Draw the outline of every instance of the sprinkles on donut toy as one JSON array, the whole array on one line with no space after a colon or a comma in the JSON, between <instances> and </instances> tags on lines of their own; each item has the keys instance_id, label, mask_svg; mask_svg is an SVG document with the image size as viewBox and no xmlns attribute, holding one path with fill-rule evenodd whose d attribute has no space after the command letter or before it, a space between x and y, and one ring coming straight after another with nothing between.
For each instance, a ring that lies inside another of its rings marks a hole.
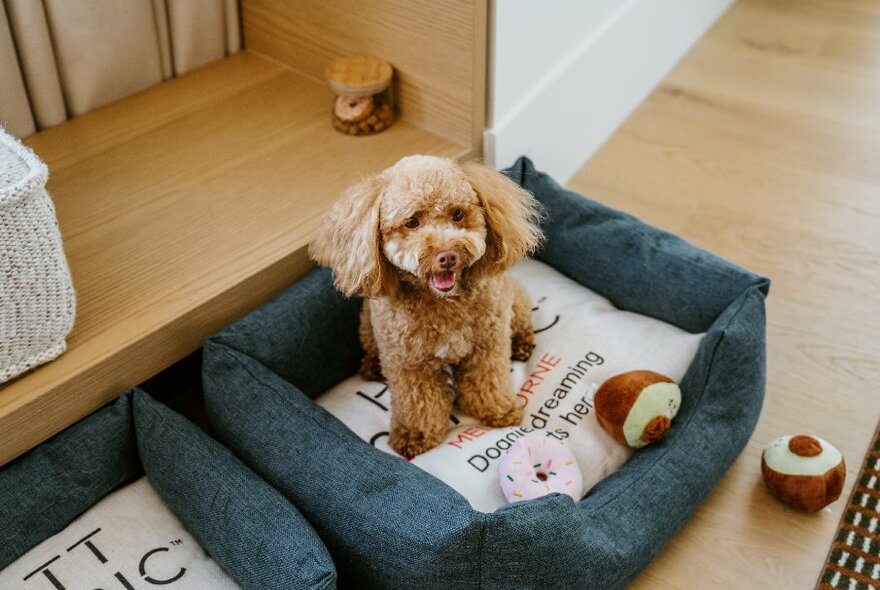
<instances>
[{"instance_id":1,"label":"sprinkles on donut toy","mask_svg":"<svg viewBox=\"0 0 880 590\"><path fill-rule=\"evenodd\" d=\"M500 484L505 498L510 502L530 500L552 493L566 494L578 502L583 495L583 477L574 455L562 442L539 433L531 433L515 442L502 459L499 465Z\"/></svg>"}]
</instances>

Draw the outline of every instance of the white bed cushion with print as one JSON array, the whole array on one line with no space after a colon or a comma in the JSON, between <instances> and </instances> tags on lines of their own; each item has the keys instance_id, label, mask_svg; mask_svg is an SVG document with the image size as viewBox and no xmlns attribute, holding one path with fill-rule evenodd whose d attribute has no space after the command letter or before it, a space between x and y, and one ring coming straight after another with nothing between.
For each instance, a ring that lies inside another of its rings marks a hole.
<instances>
[{"instance_id":1,"label":"white bed cushion with print","mask_svg":"<svg viewBox=\"0 0 880 590\"><path fill-rule=\"evenodd\" d=\"M601 429L594 415L592 397L599 384L614 375L636 369L654 370L680 382L696 352L703 334L691 334L662 321L617 309L606 299L539 261L526 260L509 271L523 284L532 299L536 347L528 362L512 362L511 389L525 407L520 427L490 428L455 410L446 439L434 449L410 459L412 463L435 476L462 494L477 511L491 512L507 503L499 486L498 461L514 441L529 432L539 431L563 441L574 452L584 477L584 493L623 464L633 451L617 442ZM316 402L342 421L359 436L385 452L395 453L387 444L392 394L383 383L367 382L355 375L318 397Z\"/></svg>"},{"instance_id":2,"label":"white bed cushion with print","mask_svg":"<svg viewBox=\"0 0 880 590\"><path fill-rule=\"evenodd\" d=\"M105 497L60 532L39 544L0 572L0 589L41 590L130 589L160 588L170 590L238 590L238 586L203 550L156 493L146 478L142 478Z\"/></svg>"}]
</instances>

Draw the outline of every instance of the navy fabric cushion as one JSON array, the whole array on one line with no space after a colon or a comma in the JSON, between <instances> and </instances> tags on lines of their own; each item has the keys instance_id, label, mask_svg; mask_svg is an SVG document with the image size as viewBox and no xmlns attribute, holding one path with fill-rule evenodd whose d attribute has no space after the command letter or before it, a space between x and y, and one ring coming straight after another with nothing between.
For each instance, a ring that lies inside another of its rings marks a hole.
<instances>
[{"instance_id":1,"label":"navy fabric cushion","mask_svg":"<svg viewBox=\"0 0 880 590\"><path fill-rule=\"evenodd\" d=\"M56 533L114 489L143 475L137 452L135 436L131 424L131 402L129 396L124 396L115 403L77 423L0 469L0 570L31 548Z\"/></svg>"},{"instance_id":2,"label":"navy fabric cushion","mask_svg":"<svg viewBox=\"0 0 880 590\"><path fill-rule=\"evenodd\" d=\"M306 588L320 590L335 588L336 574L330 555L312 527L280 493L246 467L219 443L206 435L184 417L155 401L141 390L133 393L133 414L140 458L150 482L162 498L209 554L245 589Z\"/></svg>"},{"instance_id":3,"label":"navy fabric cushion","mask_svg":"<svg viewBox=\"0 0 880 590\"><path fill-rule=\"evenodd\" d=\"M552 178L536 170L530 160L523 157L504 173L530 191L543 204L546 215L541 226L547 238L536 256L583 285L607 298L618 308L656 318L694 333L706 332L729 305L746 290L753 287L767 295L769 281L704 250L694 247L675 235L643 223L628 214L612 209L559 186Z\"/></svg>"},{"instance_id":4,"label":"navy fabric cushion","mask_svg":"<svg viewBox=\"0 0 880 590\"><path fill-rule=\"evenodd\" d=\"M621 469L601 482L579 503L559 494L512 505L490 514L476 513L456 491L410 464L373 448L309 399L355 371L360 353L357 337L357 300L345 300L333 291L330 272L317 269L267 305L206 341L203 376L208 416L218 436L249 465L290 499L314 525L334 555L341 580L361 588L621 588L645 567L720 478L745 445L760 413L765 383L765 298L770 282L666 233L562 188L523 158L506 173L532 192L545 208L544 230L547 240L537 257L610 300L620 308L655 317L692 332L707 332L681 385L683 405L665 441L638 451Z\"/></svg>"},{"instance_id":5,"label":"navy fabric cushion","mask_svg":"<svg viewBox=\"0 0 880 590\"><path fill-rule=\"evenodd\" d=\"M205 349L205 372L214 376L205 402L213 427L234 444L233 451L291 500L307 517L330 548L339 571L341 585L354 588L476 588L480 565L481 515L473 511L463 497L428 474L391 455L379 452L352 433L345 425L311 401L303 392L258 362L237 351L209 340Z\"/></svg>"},{"instance_id":6,"label":"navy fabric cushion","mask_svg":"<svg viewBox=\"0 0 880 590\"><path fill-rule=\"evenodd\" d=\"M265 306L251 313L246 321L237 322L223 331L223 342L234 348L241 346L253 358L313 398L354 373L359 365L362 355L357 330L352 330L352 326L357 326L361 304L360 299L347 299L333 287L329 269L319 269L308 274L296 284L296 299L307 301L308 305L291 305L284 303ZM287 353L297 350L296 356Z\"/></svg>"},{"instance_id":7,"label":"navy fabric cushion","mask_svg":"<svg viewBox=\"0 0 880 590\"><path fill-rule=\"evenodd\" d=\"M130 390L114 403L90 416L0 470L0 570L35 545L63 529L70 522L114 489L146 473L153 487L209 554L245 589L306 588L320 590L335 588L335 569L328 552L304 517L272 487L252 472L224 448L177 413L154 401L143 391Z\"/></svg>"}]
</instances>

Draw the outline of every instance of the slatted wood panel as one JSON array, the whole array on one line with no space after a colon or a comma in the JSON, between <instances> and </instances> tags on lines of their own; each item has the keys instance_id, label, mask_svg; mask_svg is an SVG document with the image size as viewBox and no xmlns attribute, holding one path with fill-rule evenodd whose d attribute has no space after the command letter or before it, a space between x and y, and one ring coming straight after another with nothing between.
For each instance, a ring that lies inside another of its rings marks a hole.
<instances>
[{"instance_id":1,"label":"slatted wood panel","mask_svg":"<svg viewBox=\"0 0 880 590\"><path fill-rule=\"evenodd\" d=\"M334 131L330 123L331 93L322 85L245 52L28 138L27 142L45 159L51 171L49 189L54 199L78 297L78 314L67 352L57 360L0 387L0 464L4 463L199 347L202 338L259 305L311 267L304 252L318 217L348 184L413 152L459 157L469 150L403 121L376 136L351 138Z\"/></svg>"},{"instance_id":2,"label":"slatted wood panel","mask_svg":"<svg viewBox=\"0 0 880 590\"><path fill-rule=\"evenodd\" d=\"M632 588L813 588L880 413L880 179L880 4L871 0L740 0L676 67L650 97L570 183L572 187L676 233L775 280L768 301L768 386L764 411L755 435L729 474ZM848 480L841 500L823 512L808 516L789 509L771 498L760 481L760 454L765 444L781 434L815 433L837 444L847 460Z\"/></svg>"},{"instance_id":3,"label":"slatted wood panel","mask_svg":"<svg viewBox=\"0 0 880 590\"><path fill-rule=\"evenodd\" d=\"M465 0L367 0L355 3L343 0L241 0L245 44L249 49L272 57L317 80L322 79L324 67L338 57L354 54L373 54L391 63L396 69L396 97L403 119L460 144L471 146L474 155L481 153L485 101L486 2Z\"/></svg>"}]
</instances>

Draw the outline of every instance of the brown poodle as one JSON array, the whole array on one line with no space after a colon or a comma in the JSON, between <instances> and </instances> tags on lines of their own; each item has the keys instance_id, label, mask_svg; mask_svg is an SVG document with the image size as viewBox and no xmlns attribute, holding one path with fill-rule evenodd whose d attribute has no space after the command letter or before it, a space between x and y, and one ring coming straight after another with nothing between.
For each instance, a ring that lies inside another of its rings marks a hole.
<instances>
[{"instance_id":1,"label":"brown poodle","mask_svg":"<svg viewBox=\"0 0 880 590\"><path fill-rule=\"evenodd\" d=\"M522 409L509 384L510 359L526 360L534 348L530 301L522 286L504 271L534 250L541 239L536 202L528 192L488 166L471 163L458 165L453 160L429 156L410 156L373 178L369 178L350 188L328 213L309 249L311 257L334 270L335 286L345 294L366 297L361 313L360 340L366 353L359 373L367 380L381 380L383 373L393 394L390 446L405 457L419 454L439 444L446 434L454 395L446 385L445 366L453 366L460 410L495 428L520 424Z\"/></svg>"}]
</instances>

